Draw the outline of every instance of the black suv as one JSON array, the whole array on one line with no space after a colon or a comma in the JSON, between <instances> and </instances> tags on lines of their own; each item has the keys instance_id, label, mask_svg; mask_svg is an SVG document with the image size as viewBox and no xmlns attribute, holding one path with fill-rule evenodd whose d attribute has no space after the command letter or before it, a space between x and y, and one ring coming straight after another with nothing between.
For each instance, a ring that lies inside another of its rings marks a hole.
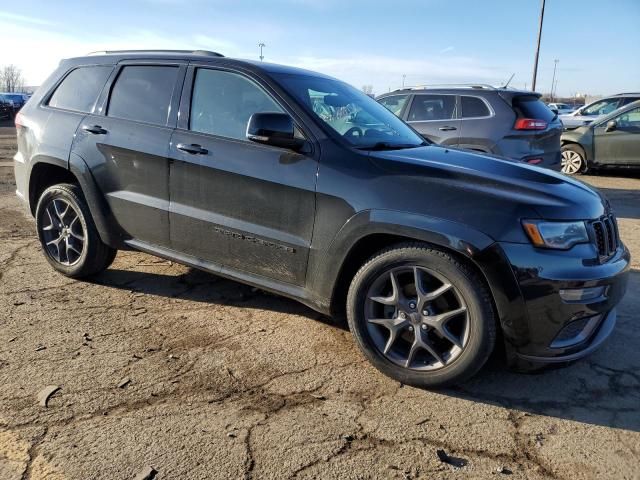
<instances>
[{"instance_id":1,"label":"black suv","mask_svg":"<svg viewBox=\"0 0 640 480\"><path fill-rule=\"evenodd\" d=\"M445 385L469 377L484 364L498 338L505 340L508 362L518 367L570 361L590 353L610 335L616 320L615 308L625 292L630 256L619 237L611 207L596 191L565 176L523 163L432 145L376 101L346 83L312 72L270 64L230 59L211 52L128 52L109 52L64 61L16 117L19 150L15 157L17 192L33 214L44 253L51 265L65 275L78 278L97 274L112 264L118 248L139 250L285 295L328 315L346 312L349 325L363 353L378 369L404 383L425 386Z\"/></svg>"},{"instance_id":2,"label":"black suv","mask_svg":"<svg viewBox=\"0 0 640 480\"><path fill-rule=\"evenodd\" d=\"M408 123L426 138L438 144L498 155L557 170L561 168L560 138L562 131L562 125L557 116L540 99L540 94L534 92L492 87L487 85L471 85L445 88L431 87L415 87L398 90L378 97L379 102Z\"/></svg>"}]
</instances>

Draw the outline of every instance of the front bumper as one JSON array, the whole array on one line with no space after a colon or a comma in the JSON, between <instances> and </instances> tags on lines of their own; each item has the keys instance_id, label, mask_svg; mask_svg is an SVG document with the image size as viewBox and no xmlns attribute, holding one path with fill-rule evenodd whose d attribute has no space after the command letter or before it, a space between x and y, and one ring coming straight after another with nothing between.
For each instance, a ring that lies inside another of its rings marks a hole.
<instances>
[{"instance_id":1,"label":"front bumper","mask_svg":"<svg viewBox=\"0 0 640 480\"><path fill-rule=\"evenodd\" d=\"M516 283L509 288L519 291L519 295L511 301L501 318L504 335L508 350L521 360L532 363L558 363L572 361L590 354L602 344L614 329L616 318L616 306L625 294L630 263L630 253L622 244L610 260L602 264L587 260L597 255L592 245L577 245L569 251L539 249L527 244L499 243L500 248L512 274L510 280ZM584 292L596 294L590 296L581 297Z\"/></svg>"}]
</instances>

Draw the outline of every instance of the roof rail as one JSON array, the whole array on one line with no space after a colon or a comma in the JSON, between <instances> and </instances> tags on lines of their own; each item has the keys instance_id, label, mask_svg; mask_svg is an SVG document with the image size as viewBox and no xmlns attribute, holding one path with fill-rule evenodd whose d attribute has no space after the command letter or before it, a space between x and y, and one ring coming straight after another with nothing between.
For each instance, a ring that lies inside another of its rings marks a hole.
<instances>
[{"instance_id":1,"label":"roof rail","mask_svg":"<svg viewBox=\"0 0 640 480\"><path fill-rule=\"evenodd\" d=\"M202 50L175 50L153 49L149 50L145 49L139 50L108 50L89 52L87 56L96 55L127 54L145 54L149 53L154 54L160 54L164 53L171 54L187 54L219 57L223 57L225 56L217 52Z\"/></svg>"},{"instance_id":2,"label":"roof rail","mask_svg":"<svg viewBox=\"0 0 640 480\"><path fill-rule=\"evenodd\" d=\"M403 89L416 90L434 88L458 88L483 89L495 90L498 88L489 84L475 83L463 83L457 84L453 83L451 84L430 84L411 86L404 87Z\"/></svg>"}]
</instances>

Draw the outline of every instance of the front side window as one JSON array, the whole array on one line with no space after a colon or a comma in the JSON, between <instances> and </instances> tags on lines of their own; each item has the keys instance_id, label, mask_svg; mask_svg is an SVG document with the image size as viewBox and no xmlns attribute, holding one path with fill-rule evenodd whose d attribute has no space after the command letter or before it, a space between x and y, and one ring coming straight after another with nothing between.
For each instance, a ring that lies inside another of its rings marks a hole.
<instances>
[{"instance_id":1,"label":"front side window","mask_svg":"<svg viewBox=\"0 0 640 480\"><path fill-rule=\"evenodd\" d=\"M390 111L397 116L399 116L408 98L408 95L393 95L378 100L378 102L384 106Z\"/></svg>"},{"instance_id":2,"label":"front side window","mask_svg":"<svg viewBox=\"0 0 640 480\"><path fill-rule=\"evenodd\" d=\"M255 113L265 113L269 112L284 113L283 109L263 90L253 82L239 74L223 71L200 68L196 70L196 74L192 93L189 128L193 131L221 136L241 140L246 140L246 132L249 119Z\"/></svg>"},{"instance_id":3,"label":"front side window","mask_svg":"<svg viewBox=\"0 0 640 480\"><path fill-rule=\"evenodd\" d=\"M429 94L427 95L416 95L411 106L408 118L409 121L423 121L446 120L455 118L456 95L441 95Z\"/></svg>"},{"instance_id":4,"label":"front side window","mask_svg":"<svg viewBox=\"0 0 640 480\"><path fill-rule=\"evenodd\" d=\"M273 74L274 78L310 113L351 145L363 149L379 149L408 148L424 145L425 141L409 127L385 107L361 91L343 82L330 78L311 75L295 74Z\"/></svg>"},{"instance_id":5,"label":"front side window","mask_svg":"<svg viewBox=\"0 0 640 480\"><path fill-rule=\"evenodd\" d=\"M617 123L618 128L623 129L631 129L635 130L640 129L640 107L630 110L618 116L614 119Z\"/></svg>"},{"instance_id":6,"label":"front side window","mask_svg":"<svg viewBox=\"0 0 640 480\"><path fill-rule=\"evenodd\" d=\"M178 73L178 67L170 66L148 66L125 66L120 73L112 89L107 115L114 117L159 125L166 125L168 117L172 96Z\"/></svg>"},{"instance_id":7,"label":"front side window","mask_svg":"<svg viewBox=\"0 0 640 480\"><path fill-rule=\"evenodd\" d=\"M599 101L584 109L581 113L581 115L590 116L597 116L609 114L618 108L620 100L618 99L608 99L606 100Z\"/></svg>"},{"instance_id":8,"label":"front side window","mask_svg":"<svg viewBox=\"0 0 640 480\"><path fill-rule=\"evenodd\" d=\"M113 69L113 66L88 66L77 68L69 73L58 86L49 100L48 105L51 107L80 112L87 113L91 112L96 101L109 76Z\"/></svg>"},{"instance_id":9,"label":"front side window","mask_svg":"<svg viewBox=\"0 0 640 480\"><path fill-rule=\"evenodd\" d=\"M462 96L461 98L462 118L468 118L487 117L491 114L488 107L483 100L477 97L467 96Z\"/></svg>"}]
</instances>

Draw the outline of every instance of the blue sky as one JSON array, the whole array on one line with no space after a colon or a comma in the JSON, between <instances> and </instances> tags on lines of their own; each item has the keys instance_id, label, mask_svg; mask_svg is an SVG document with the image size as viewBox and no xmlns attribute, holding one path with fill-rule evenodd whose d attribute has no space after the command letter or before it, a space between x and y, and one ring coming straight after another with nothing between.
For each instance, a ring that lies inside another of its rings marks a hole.
<instances>
[{"instance_id":1,"label":"blue sky","mask_svg":"<svg viewBox=\"0 0 640 480\"><path fill-rule=\"evenodd\" d=\"M196 48L217 50L228 56L257 59L259 42L265 42L265 61L300 66L336 76L356 86L372 85L377 94L400 87L404 74L408 85L458 82L480 82L500 84L515 73L512 84L517 87L530 87L540 0L399 0L381 3L357 0L276 0L264 1L220 0L111 0L99 2L22 0L0 4L0 64L14 63L22 69L29 85L37 85L54 69L60 58L84 54L93 50L125 48ZM640 90L640 0L547 0L537 90L547 92L551 87L554 59L559 59L557 92L564 95L577 93L602 94Z\"/></svg>"}]
</instances>

